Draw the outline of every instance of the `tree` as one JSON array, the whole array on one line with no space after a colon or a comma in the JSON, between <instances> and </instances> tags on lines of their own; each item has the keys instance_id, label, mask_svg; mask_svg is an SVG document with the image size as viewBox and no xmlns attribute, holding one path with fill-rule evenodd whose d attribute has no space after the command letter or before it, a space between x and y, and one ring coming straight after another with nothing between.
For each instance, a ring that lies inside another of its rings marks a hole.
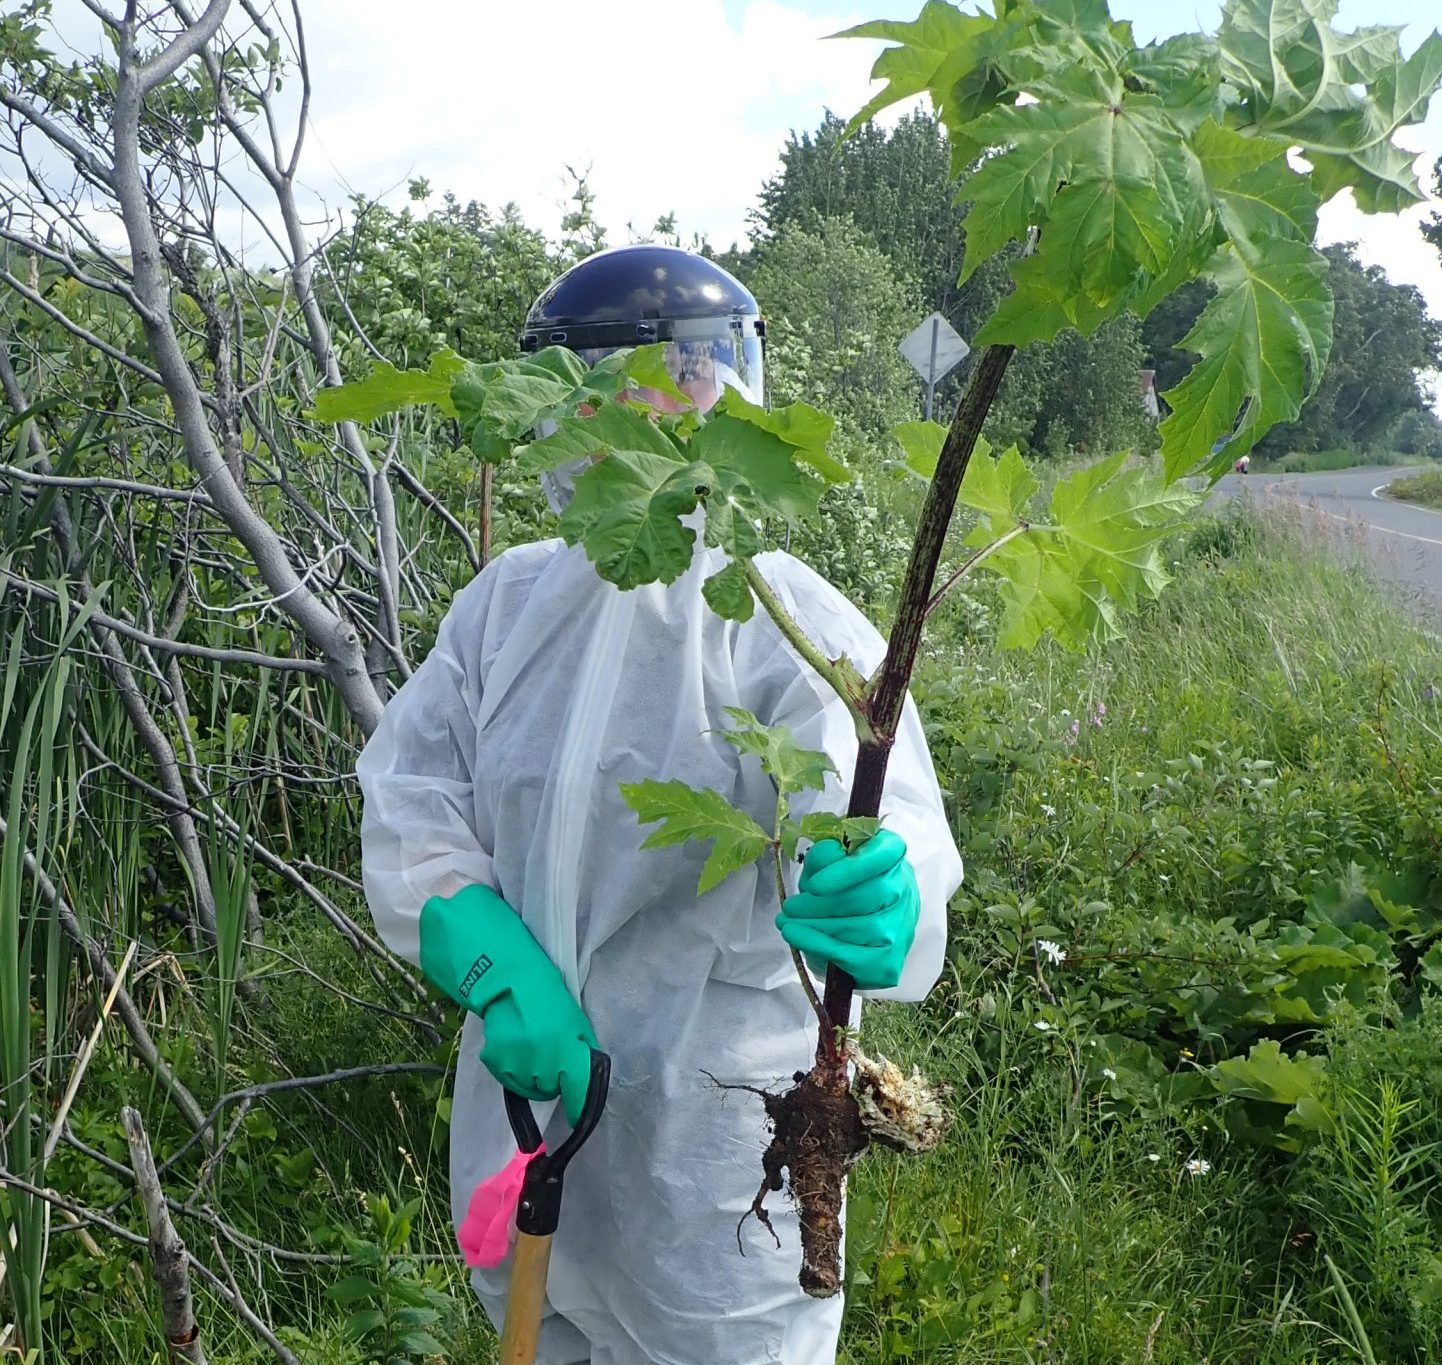
<instances>
[{"instance_id":1,"label":"tree","mask_svg":"<svg viewBox=\"0 0 1442 1365\"><path fill-rule=\"evenodd\" d=\"M952 182L952 152L936 118L917 109L888 130L871 121L848 133L845 122L828 113L815 133L791 134L782 153L782 170L763 186L752 219L759 244L745 269L757 271L775 242L791 230L817 234L826 221L845 216L891 260L895 272L915 282L916 302L897 339L928 311L940 310L965 338L973 337L1006 291L1006 269L1014 248L986 261L967 281L958 283L965 251L966 176ZM989 430L1004 445L1017 439L1033 450L1099 450L1147 445L1152 435L1140 405L1139 374L1141 359L1131 323L1123 322L1093 339L1073 332L1053 345L1028 352L1010 372ZM944 381L937 396L943 409L957 400L966 372L965 364Z\"/></svg>"},{"instance_id":2,"label":"tree","mask_svg":"<svg viewBox=\"0 0 1442 1365\"><path fill-rule=\"evenodd\" d=\"M316 390L339 384L358 335L337 344L295 188L310 93L303 34L248 5L89 7L110 40L103 54L67 60L44 0L31 0L0 15L0 159L10 192L0 235L0 377L13 453L0 472L8 508L0 561L0 626L7 652L0 732L4 816L0 816L0 1064L6 1177L29 1183L3 1195L18 1240L0 1239L21 1350L44 1356L45 1197L52 1058L79 1045L74 1009L111 999L136 1064L149 1072L175 1148L220 1141L177 1058L206 1054L215 1092L230 1089L226 1049L263 927L261 897L283 889L331 925L392 1002L409 1001L421 1034L433 1033L433 1008L416 976L351 916L334 784L377 719L427 617L480 562L471 532L424 484L403 423L380 435L310 417ZM144 962L181 950L210 1038L190 1010L170 1038L130 994L117 944L133 943ZM274 1344L240 1280L212 1273L208 1283L262 1339ZM296 127L287 135L276 91L300 91ZM261 261L243 258L228 225L267 245ZM315 781L332 796L312 806L303 792Z\"/></svg>"},{"instance_id":3,"label":"tree","mask_svg":"<svg viewBox=\"0 0 1442 1365\"><path fill-rule=\"evenodd\" d=\"M790 223L813 230L822 219L848 217L892 260L899 273L917 282L922 312L940 310L966 339L973 336L1005 288L1004 262L958 284L964 251L965 206L951 177L951 152L937 120L925 110L915 110L888 130L870 121L847 134L847 123L828 112L815 132L791 133L781 153L782 170L763 186L751 218L757 242L762 248Z\"/></svg>"},{"instance_id":4,"label":"tree","mask_svg":"<svg viewBox=\"0 0 1442 1365\"><path fill-rule=\"evenodd\" d=\"M508 204L496 216L474 200L464 206L448 192L441 208L420 216L407 208L397 212L377 202L355 198L351 226L326 246L325 267L317 279L317 294L331 321L350 341L341 358L346 367L364 364L379 354L403 366L422 361L442 348L497 358L516 354L519 325L533 301L556 274L561 262L541 233L524 225L515 206ZM429 189L423 181L411 181L411 199L423 198Z\"/></svg>"},{"instance_id":5,"label":"tree","mask_svg":"<svg viewBox=\"0 0 1442 1365\"><path fill-rule=\"evenodd\" d=\"M1139 321L1126 315L1101 327L1089 338L1072 329L1021 353L1010 367L985 431L989 439L1002 448L1015 442L1030 451L1055 457L1077 452L1095 456L1121 450L1149 450L1155 447L1155 428L1143 407L1140 379L1144 356Z\"/></svg>"},{"instance_id":6,"label":"tree","mask_svg":"<svg viewBox=\"0 0 1442 1365\"><path fill-rule=\"evenodd\" d=\"M917 377L896 349L919 315L915 286L849 217L819 219L811 229L791 221L756 251L749 282L768 324L768 382L775 397L783 403L803 398L830 411L850 431L876 444L898 422L916 414Z\"/></svg>"}]
</instances>

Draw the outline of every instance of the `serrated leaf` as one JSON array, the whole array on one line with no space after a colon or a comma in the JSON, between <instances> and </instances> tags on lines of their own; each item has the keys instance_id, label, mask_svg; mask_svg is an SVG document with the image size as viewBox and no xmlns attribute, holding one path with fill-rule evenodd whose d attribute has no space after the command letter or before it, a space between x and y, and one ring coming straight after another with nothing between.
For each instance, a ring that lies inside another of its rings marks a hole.
<instances>
[{"instance_id":1,"label":"serrated leaf","mask_svg":"<svg viewBox=\"0 0 1442 1365\"><path fill-rule=\"evenodd\" d=\"M1209 120L1197 129L1192 144L1199 158L1221 224L1238 248L1261 252L1269 239L1282 238L1310 243L1315 235L1320 201L1308 177L1292 169L1287 161L1288 144L1278 139L1243 135Z\"/></svg>"},{"instance_id":2,"label":"serrated leaf","mask_svg":"<svg viewBox=\"0 0 1442 1365\"><path fill-rule=\"evenodd\" d=\"M1054 276L1066 292L1079 290L1100 307L1109 309L1141 282L1165 270L1174 238L1195 227L1203 183L1196 159L1158 96L1127 87L1120 73L1074 63L1032 84L1037 102L995 108L966 130L981 144L1006 148L986 161L966 185L971 204L966 220L967 242L962 279L1010 240L1021 240L1033 225L1043 224L1040 264L1029 267Z\"/></svg>"},{"instance_id":3,"label":"serrated leaf","mask_svg":"<svg viewBox=\"0 0 1442 1365\"><path fill-rule=\"evenodd\" d=\"M569 545L582 545L601 576L624 590L652 582L672 583L688 569L695 550L695 533L678 520L694 510L712 478L710 469L686 462L677 450L668 456L649 451L613 449L575 479L573 496L559 519L559 531Z\"/></svg>"},{"instance_id":4,"label":"serrated leaf","mask_svg":"<svg viewBox=\"0 0 1442 1365\"><path fill-rule=\"evenodd\" d=\"M516 441L528 435L542 419L582 391L588 370L577 355L560 347L549 347L523 358L480 364L468 363L452 380L451 395L459 420L469 436L472 427L479 423L494 439Z\"/></svg>"},{"instance_id":5,"label":"serrated leaf","mask_svg":"<svg viewBox=\"0 0 1442 1365\"><path fill-rule=\"evenodd\" d=\"M726 713L736 724L720 734L741 752L757 756L783 798L808 790L823 790L827 776L838 772L831 759L823 752L806 749L799 745L789 727L763 725L751 712L738 707L725 707Z\"/></svg>"},{"instance_id":6,"label":"serrated leaf","mask_svg":"<svg viewBox=\"0 0 1442 1365\"><path fill-rule=\"evenodd\" d=\"M638 783L620 785L623 798L636 813L642 824L660 823L642 845L646 849L671 846L692 842L715 842L698 882L698 894L705 894L735 872L755 861L772 846L770 836L747 814L734 808L717 791L695 790L680 781L659 782L648 780Z\"/></svg>"},{"instance_id":7,"label":"serrated leaf","mask_svg":"<svg viewBox=\"0 0 1442 1365\"><path fill-rule=\"evenodd\" d=\"M1267 1039L1254 1045L1246 1058L1231 1058L1215 1064L1209 1073L1220 1092L1241 1097L1290 1106L1305 1098L1314 1097L1325 1082L1325 1058L1299 1054L1296 1058L1283 1054L1277 1040Z\"/></svg>"},{"instance_id":8,"label":"serrated leaf","mask_svg":"<svg viewBox=\"0 0 1442 1365\"><path fill-rule=\"evenodd\" d=\"M769 517L780 517L794 524L814 517L824 485L800 469L790 458L795 447L775 433L728 410L712 415L690 440L690 452L699 469L705 469L706 541L737 557L749 558L763 549L758 523Z\"/></svg>"},{"instance_id":9,"label":"serrated leaf","mask_svg":"<svg viewBox=\"0 0 1442 1365\"><path fill-rule=\"evenodd\" d=\"M907 469L922 479L930 480L934 475L947 433L947 427L933 421L907 421L899 424L893 428L891 434L903 451L903 461Z\"/></svg>"},{"instance_id":10,"label":"serrated leaf","mask_svg":"<svg viewBox=\"0 0 1442 1365\"><path fill-rule=\"evenodd\" d=\"M1159 427L1168 479L1177 479L1209 458L1215 439L1231 430L1245 401L1247 412L1230 443L1210 465L1214 473L1228 467L1231 460L1252 447L1274 423L1293 420L1320 380L1331 347L1332 299L1327 284L1327 259L1306 243L1274 239L1254 258L1229 245L1215 255L1207 273L1219 289L1178 347L1200 353L1201 359L1179 384L1163 395L1173 411Z\"/></svg>"},{"instance_id":11,"label":"serrated leaf","mask_svg":"<svg viewBox=\"0 0 1442 1365\"><path fill-rule=\"evenodd\" d=\"M1359 207L1368 212L1396 211L1422 199L1413 170L1414 155L1397 147L1392 140L1399 129L1422 121L1442 74L1442 36L1428 35L1410 58L1401 58L1401 27L1369 27L1345 35L1332 27L1337 0L1230 0L1219 33L1223 75L1242 95L1236 118L1262 134L1278 136L1299 147L1313 167L1316 187L1325 200L1344 188L1352 188Z\"/></svg>"},{"instance_id":12,"label":"serrated leaf","mask_svg":"<svg viewBox=\"0 0 1442 1365\"><path fill-rule=\"evenodd\" d=\"M557 419L555 431L549 436L517 447L515 452L521 472L538 473L575 460L601 456L613 448L644 451L680 462L683 457L677 444L643 411L616 402L605 402L592 415Z\"/></svg>"},{"instance_id":13,"label":"serrated leaf","mask_svg":"<svg viewBox=\"0 0 1442 1365\"><path fill-rule=\"evenodd\" d=\"M666 354L670 347L668 343L657 343L635 348L626 354L622 367L626 377L640 387L658 392L686 407L692 406L692 399L676 382L666 364Z\"/></svg>"},{"instance_id":14,"label":"serrated leaf","mask_svg":"<svg viewBox=\"0 0 1442 1365\"><path fill-rule=\"evenodd\" d=\"M809 813L802 818L798 825L800 836L815 842L825 839L834 839L848 847L861 844L879 832L883 826L882 819L874 817L846 817L829 812L819 811Z\"/></svg>"},{"instance_id":15,"label":"serrated leaf","mask_svg":"<svg viewBox=\"0 0 1442 1365\"><path fill-rule=\"evenodd\" d=\"M848 132L856 130L884 108L938 86L938 76L944 65L955 65L957 51L963 51L990 31L994 22L989 16L967 15L946 0L928 0L915 21L873 21L852 27L833 36L843 38L884 39L899 45L882 51L873 66L870 79L888 84L849 121Z\"/></svg>"},{"instance_id":16,"label":"serrated leaf","mask_svg":"<svg viewBox=\"0 0 1442 1365\"><path fill-rule=\"evenodd\" d=\"M828 446L834 432L835 422L833 417L806 403L798 402L769 410L750 403L733 390L727 389L712 410L715 415L742 420L776 437L790 449L795 459L829 483L842 484L850 482L853 476L845 465L829 453Z\"/></svg>"},{"instance_id":17,"label":"serrated leaf","mask_svg":"<svg viewBox=\"0 0 1442 1365\"><path fill-rule=\"evenodd\" d=\"M388 362L377 361L367 379L317 391L311 415L323 422L354 421L364 423L414 405L437 405L446 416L457 416L451 397L452 380L463 370L465 362L452 351L442 350L433 357L427 370L399 370Z\"/></svg>"},{"instance_id":18,"label":"serrated leaf","mask_svg":"<svg viewBox=\"0 0 1442 1365\"><path fill-rule=\"evenodd\" d=\"M1002 534L1023 517L1040 485L1025 465L1016 446L1010 446L999 458L992 458L989 444L979 437L962 480L958 501L984 514L991 522L989 529L996 535Z\"/></svg>"},{"instance_id":19,"label":"serrated leaf","mask_svg":"<svg viewBox=\"0 0 1442 1365\"><path fill-rule=\"evenodd\" d=\"M712 610L725 619L745 623L754 615L755 599L740 563L732 560L721 570L707 578L702 585L703 597Z\"/></svg>"},{"instance_id":20,"label":"serrated leaf","mask_svg":"<svg viewBox=\"0 0 1442 1365\"><path fill-rule=\"evenodd\" d=\"M1000 592L1004 606L1001 640L1006 647L1031 648L1048 632L1070 647L1081 647L1093 640L1107 640L1119 632L1121 611L1133 609L1142 598L1156 596L1169 580L1161 561L1161 544L1198 500L1198 495L1178 485L1165 483L1141 468L1125 469L1125 451L1060 481L1052 492L1049 523L1036 525L1000 547L983 562L986 569L1002 578ZM1016 523L1014 515L992 516L968 538L968 545L986 546Z\"/></svg>"},{"instance_id":21,"label":"serrated leaf","mask_svg":"<svg viewBox=\"0 0 1442 1365\"><path fill-rule=\"evenodd\" d=\"M1220 78L1220 56L1216 40L1204 34L1184 33L1134 51L1127 56L1122 67L1125 76L1140 83L1147 92L1155 95L1179 128L1189 133L1209 117L1221 117Z\"/></svg>"}]
</instances>

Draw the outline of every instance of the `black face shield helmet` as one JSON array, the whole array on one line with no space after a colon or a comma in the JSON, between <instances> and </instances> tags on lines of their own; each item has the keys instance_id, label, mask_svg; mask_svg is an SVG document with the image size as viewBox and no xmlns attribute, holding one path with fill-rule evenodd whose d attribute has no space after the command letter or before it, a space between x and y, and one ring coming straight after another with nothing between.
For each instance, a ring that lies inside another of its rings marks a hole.
<instances>
[{"instance_id":1,"label":"black face shield helmet","mask_svg":"<svg viewBox=\"0 0 1442 1365\"><path fill-rule=\"evenodd\" d=\"M586 258L557 279L538 298L528 314L519 344L524 355L552 345L568 347L591 366L616 349L666 342L666 364L672 376L702 412L710 408L728 386L756 405L764 404L764 327L754 298L741 283L712 260L671 246L640 244L606 250Z\"/></svg>"}]
</instances>

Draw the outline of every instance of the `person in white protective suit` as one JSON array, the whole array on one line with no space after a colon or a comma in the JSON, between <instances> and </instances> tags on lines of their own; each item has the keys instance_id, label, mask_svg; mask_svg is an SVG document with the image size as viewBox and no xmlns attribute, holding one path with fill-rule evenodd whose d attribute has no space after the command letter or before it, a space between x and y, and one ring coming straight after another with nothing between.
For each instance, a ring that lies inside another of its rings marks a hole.
<instances>
[{"instance_id":1,"label":"person in white protective suit","mask_svg":"<svg viewBox=\"0 0 1442 1365\"><path fill-rule=\"evenodd\" d=\"M762 611L742 625L719 617L703 601L702 583L723 561L698 539L693 565L676 583L620 591L600 578L582 550L554 540L508 548L455 597L430 655L394 697L360 759L364 886L381 938L467 1005L452 1115L450 1180L458 1225L472 1189L515 1152L498 1076L532 1100L563 1098L573 1118L590 1041L612 1055L611 1092L599 1128L571 1164L550 1266L539 1359L545 1364L812 1365L834 1361L843 1303L808 1298L798 1287L799 1233L794 1209L772 1208L780 1249L762 1232L739 1255L736 1229L759 1187L765 1135L761 1107L712 1083L774 1088L811 1063L816 1023L778 926L778 892L768 868L754 864L698 898L706 845L641 850L647 835L618 789L649 777L715 789L767 826L776 794L757 763L723 740L727 707L742 707L830 756L839 771L815 805L843 811L858 743L847 711ZM591 363L618 347L666 341L672 374L703 410L727 383L762 401L762 325L749 292L715 264L671 247L640 246L599 253L559 278L532 308L522 346L567 345ZM875 877L832 850L845 896L792 895L787 936L812 960L848 961L865 979L868 947L843 949L849 915L870 914L896 970L876 968L872 997L917 1001L927 994L943 967L946 905L963 875L916 710L909 700L890 762L882 817L901 849ZM795 557L772 551L755 563L802 629L830 658L846 654L868 673L882 660L884 641L856 607ZM505 1264L473 1272L473 1285L493 1321L501 1321L508 1280ZM553 1146L568 1126L553 1104L537 1114ZM575 469L548 478L552 503L564 503Z\"/></svg>"}]
</instances>

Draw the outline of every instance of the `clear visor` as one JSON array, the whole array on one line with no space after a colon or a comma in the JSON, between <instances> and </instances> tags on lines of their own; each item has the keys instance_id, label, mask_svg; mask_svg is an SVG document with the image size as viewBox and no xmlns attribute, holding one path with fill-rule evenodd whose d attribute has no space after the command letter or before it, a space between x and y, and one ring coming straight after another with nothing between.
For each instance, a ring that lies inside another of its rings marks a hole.
<instances>
[{"instance_id":1,"label":"clear visor","mask_svg":"<svg viewBox=\"0 0 1442 1365\"><path fill-rule=\"evenodd\" d=\"M759 337L742 333L740 327L725 319L675 322L673 338L667 345L665 360L668 372L700 412L710 411L728 386L754 405L763 405L765 396L762 345ZM646 400L661 411L676 411L682 407L672 398L653 390L642 390ZM596 347L580 349L576 354L591 367L619 347Z\"/></svg>"}]
</instances>

